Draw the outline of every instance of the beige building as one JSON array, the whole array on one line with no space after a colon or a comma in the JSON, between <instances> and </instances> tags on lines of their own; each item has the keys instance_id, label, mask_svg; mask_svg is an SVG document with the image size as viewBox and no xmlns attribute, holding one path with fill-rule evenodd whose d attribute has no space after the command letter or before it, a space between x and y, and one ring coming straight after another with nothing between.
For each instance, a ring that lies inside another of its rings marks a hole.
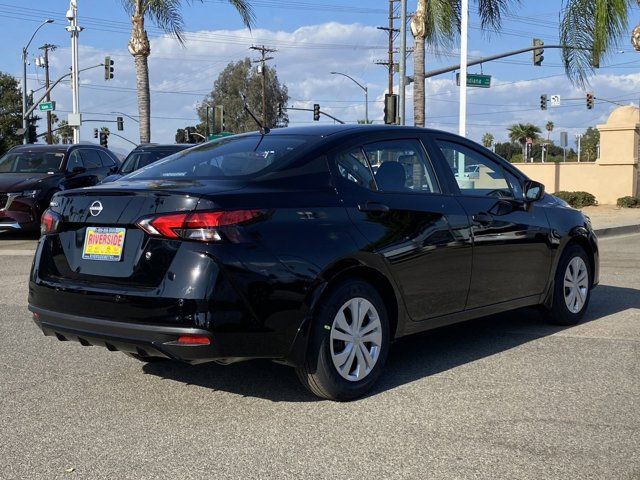
<instances>
[{"instance_id":1,"label":"beige building","mask_svg":"<svg viewBox=\"0 0 640 480\"><path fill-rule=\"evenodd\" d=\"M623 106L614 110L605 124L596 126L600 133L600 157L594 162L530 163L515 165L529 177L544 184L548 192L553 193L559 191L585 191L594 195L600 204L615 204L618 198L625 196L639 196L640 181L639 176L640 110L632 106Z\"/></svg>"}]
</instances>

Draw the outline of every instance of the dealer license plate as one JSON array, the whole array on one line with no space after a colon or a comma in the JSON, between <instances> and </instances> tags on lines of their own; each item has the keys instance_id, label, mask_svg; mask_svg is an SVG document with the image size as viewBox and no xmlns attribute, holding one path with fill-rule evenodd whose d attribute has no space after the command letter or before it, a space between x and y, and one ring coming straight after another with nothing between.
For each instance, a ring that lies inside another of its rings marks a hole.
<instances>
[{"instance_id":1,"label":"dealer license plate","mask_svg":"<svg viewBox=\"0 0 640 480\"><path fill-rule=\"evenodd\" d=\"M126 229L122 228L87 227L84 245L83 249L82 258L88 260L113 261L119 261L122 255Z\"/></svg>"}]
</instances>

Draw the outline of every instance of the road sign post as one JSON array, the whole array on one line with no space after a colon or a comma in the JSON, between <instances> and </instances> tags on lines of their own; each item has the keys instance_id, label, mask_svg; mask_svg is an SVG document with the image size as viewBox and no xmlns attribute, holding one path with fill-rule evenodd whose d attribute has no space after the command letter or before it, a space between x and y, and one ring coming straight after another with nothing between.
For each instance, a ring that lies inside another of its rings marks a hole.
<instances>
[{"instance_id":1,"label":"road sign post","mask_svg":"<svg viewBox=\"0 0 640 480\"><path fill-rule=\"evenodd\" d=\"M54 101L50 101L48 102L43 102L39 104L39 110L42 112L54 111L55 110L56 102Z\"/></svg>"},{"instance_id":2,"label":"road sign post","mask_svg":"<svg viewBox=\"0 0 640 480\"><path fill-rule=\"evenodd\" d=\"M491 84L491 75L473 74L467 74L467 87L490 88ZM460 75L459 72L456 76L457 85L460 86Z\"/></svg>"}]
</instances>

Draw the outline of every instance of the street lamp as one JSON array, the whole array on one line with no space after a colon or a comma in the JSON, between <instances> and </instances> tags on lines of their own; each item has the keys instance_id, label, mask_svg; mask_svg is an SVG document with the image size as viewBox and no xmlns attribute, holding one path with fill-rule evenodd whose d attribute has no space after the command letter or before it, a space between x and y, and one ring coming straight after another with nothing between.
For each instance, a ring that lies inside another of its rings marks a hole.
<instances>
[{"instance_id":1,"label":"street lamp","mask_svg":"<svg viewBox=\"0 0 640 480\"><path fill-rule=\"evenodd\" d=\"M340 75L350 79L352 81L362 89L364 90L365 94L365 121L368 125L369 123L368 104L368 87L361 84L349 75L339 72L334 72L329 72L333 75Z\"/></svg>"},{"instance_id":2,"label":"street lamp","mask_svg":"<svg viewBox=\"0 0 640 480\"><path fill-rule=\"evenodd\" d=\"M26 45L22 50L23 70L23 86L22 90L23 96L23 100L22 104L23 110L22 112L23 122L22 121L24 131L23 136L23 143L26 144L28 143L28 128L26 116L27 106L27 59L28 49L36 34L44 25L55 22L53 19L47 19L36 28L31 37Z\"/></svg>"}]
</instances>

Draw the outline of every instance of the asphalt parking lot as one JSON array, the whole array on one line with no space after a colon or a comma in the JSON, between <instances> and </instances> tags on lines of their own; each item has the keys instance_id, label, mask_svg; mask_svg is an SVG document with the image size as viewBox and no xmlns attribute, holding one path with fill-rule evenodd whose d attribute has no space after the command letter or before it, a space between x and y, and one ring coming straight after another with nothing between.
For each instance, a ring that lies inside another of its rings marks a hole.
<instances>
[{"instance_id":1,"label":"asphalt parking lot","mask_svg":"<svg viewBox=\"0 0 640 480\"><path fill-rule=\"evenodd\" d=\"M166 364L144 365L117 352L65 342L41 335L26 309L27 278L35 241L18 237L0 240L0 478L14 479L279 478L379 478L640 479L640 235L601 239L602 261L601 286L594 291L586 322L573 328L546 326L535 310L524 310L429 332L397 342L392 349L386 374L373 394L348 405L317 400L305 391L290 368L261 361L229 366L205 365L194 367Z\"/></svg>"}]
</instances>

